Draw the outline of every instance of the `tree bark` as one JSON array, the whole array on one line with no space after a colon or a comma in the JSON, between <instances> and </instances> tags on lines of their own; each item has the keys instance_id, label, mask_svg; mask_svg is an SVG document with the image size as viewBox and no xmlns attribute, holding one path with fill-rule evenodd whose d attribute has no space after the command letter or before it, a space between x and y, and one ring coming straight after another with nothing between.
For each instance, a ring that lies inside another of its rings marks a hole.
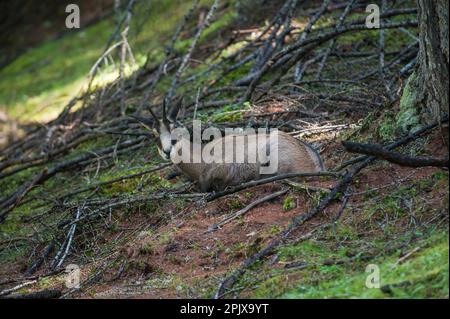
<instances>
[{"instance_id":1,"label":"tree bark","mask_svg":"<svg viewBox=\"0 0 450 319\"><path fill-rule=\"evenodd\" d=\"M449 98L448 94L449 76L449 56L448 33L448 0L418 0L418 16L420 32L420 46L418 74L417 75L418 96L426 110L426 117L428 121L436 120L441 115L448 112L448 108Z\"/></svg>"}]
</instances>

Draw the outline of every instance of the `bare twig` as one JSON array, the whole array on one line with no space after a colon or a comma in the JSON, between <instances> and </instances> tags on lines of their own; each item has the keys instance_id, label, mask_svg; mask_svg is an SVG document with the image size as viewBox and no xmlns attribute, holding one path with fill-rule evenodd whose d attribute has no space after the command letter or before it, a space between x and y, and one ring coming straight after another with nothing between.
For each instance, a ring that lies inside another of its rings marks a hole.
<instances>
[{"instance_id":1,"label":"bare twig","mask_svg":"<svg viewBox=\"0 0 450 319\"><path fill-rule=\"evenodd\" d=\"M290 178L301 177L316 177L321 176L334 177L338 177L341 175L331 172L318 172L316 173L289 173L256 180L241 184L237 186L229 188L219 192L211 193L206 197L206 201L211 201L220 197L234 193L242 190L248 188L269 183L286 179Z\"/></svg>"},{"instance_id":2,"label":"bare twig","mask_svg":"<svg viewBox=\"0 0 450 319\"><path fill-rule=\"evenodd\" d=\"M184 71L189 61L199 39L204 29L208 27L215 12L219 4L219 0L215 0L210 9L205 19L202 24L198 29L196 34L193 39L191 43L187 53L183 58L181 63L172 81L172 83L167 95L167 102L170 102L175 91L177 87L177 83L179 79Z\"/></svg>"},{"instance_id":3,"label":"bare twig","mask_svg":"<svg viewBox=\"0 0 450 319\"><path fill-rule=\"evenodd\" d=\"M209 233L219 229L224 225L241 216L245 214L253 208L261 204L262 203L269 201L275 198L283 195L287 193L288 192L287 188L286 190L282 190L269 195L259 199L251 203L244 208L236 212L229 215L224 218L219 222L210 226L206 233Z\"/></svg>"}]
</instances>

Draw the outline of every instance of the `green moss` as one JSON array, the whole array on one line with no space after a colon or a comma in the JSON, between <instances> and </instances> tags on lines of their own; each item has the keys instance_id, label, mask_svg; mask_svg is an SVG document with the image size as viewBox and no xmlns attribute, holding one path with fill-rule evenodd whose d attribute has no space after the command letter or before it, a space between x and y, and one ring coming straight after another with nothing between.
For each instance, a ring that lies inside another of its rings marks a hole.
<instances>
[{"instance_id":1,"label":"green moss","mask_svg":"<svg viewBox=\"0 0 450 319\"><path fill-rule=\"evenodd\" d=\"M212 121L216 123L231 122L236 122L242 120L242 110L250 108L250 104L249 102L245 102L241 104L239 103L227 105L220 109L214 112L211 117ZM203 114L200 118L207 119L207 115Z\"/></svg>"},{"instance_id":2,"label":"green moss","mask_svg":"<svg viewBox=\"0 0 450 319\"><path fill-rule=\"evenodd\" d=\"M296 205L294 197L290 196L287 196L284 201L283 204L283 210L287 211L292 209L296 207Z\"/></svg>"},{"instance_id":3,"label":"green moss","mask_svg":"<svg viewBox=\"0 0 450 319\"><path fill-rule=\"evenodd\" d=\"M252 297L257 298L267 298L267 296L271 296L271 298L279 296L285 293L289 290L292 289L295 284L291 281L290 281L288 276L284 275L277 275L261 283L258 288L254 292Z\"/></svg>"},{"instance_id":4,"label":"green moss","mask_svg":"<svg viewBox=\"0 0 450 319\"><path fill-rule=\"evenodd\" d=\"M444 180L444 179L448 179L449 177L449 173L447 172L436 172L432 174L432 178L437 181Z\"/></svg>"},{"instance_id":5,"label":"green moss","mask_svg":"<svg viewBox=\"0 0 450 319\"><path fill-rule=\"evenodd\" d=\"M413 132L420 129L420 119L417 107L418 93L415 87L415 81L417 80L417 76L415 71L409 78L405 86L400 102L400 110L397 116L396 122L399 128L404 132Z\"/></svg>"},{"instance_id":6,"label":"green moss","mask_svg":"<svg viewBox=\"0 0 450 319\"><path fill-rule=\"evenodd\" d=\"M449 241L446 232L432 237L426 242L431 246L421 249L402 263L398 263L398 256L394 256L384 259L379 258L369 262L378 266L380 270L380 288L367 288L365 283L368 275L365 270L368 263L360 263L355 267L344 274L342 272L347 266L319 267L317 271L325 276L326 280L318 280L316 285L300 284L294 289L282 296L288 298L427 298L431 297L438 298L448 298L449 293L448 286L449 273L448 258Z\"/></svg>"},{"instance_id":7,"label":"green moss","mask_svg":"<svg viewBox=\"0 0 450 319\"><path fill-rule=\"evenodd\" d=\"M238 210L244 207L244 205L238 198L234 198L227 201L227 205L230 210Z\"/></svg>"},{"instance_id":8,"label":"green moss","mask_svg":"<svg viewBox=\"0 0 450 319\"><path fill-rule=\"evenodd\" d=\"M396 123L393 115L389 112L388 111L385 115L384 113L383 119L379 125L378 130L378 134L382 142L387 142L391 141L395 139L396 127Z\"/></svg>"}]
</instances>

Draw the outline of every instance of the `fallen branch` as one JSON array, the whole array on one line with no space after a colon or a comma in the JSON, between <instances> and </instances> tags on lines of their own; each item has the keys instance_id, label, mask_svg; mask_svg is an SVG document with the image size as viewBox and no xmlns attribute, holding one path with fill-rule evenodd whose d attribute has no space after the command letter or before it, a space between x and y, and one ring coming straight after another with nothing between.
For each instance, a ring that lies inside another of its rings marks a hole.
<instances>
[{"instance_id":1,"label":"fallen branch","mask_svg":"<svg viewBox=\"0 0 450 319\"><path fill-rule=\"evenodd\" d=\"M101 155L110 154L114 152L117 147L115 144L99 151L96 153L91 152L78 156L78 157L61 162L50 168L46 168L41 172L35 175L31 180L24 183L12 194L0 200L0 223L4 222L6 217L20 202L31 189L35 186L41 184L59 172L72 168L73 168L97 157ZM126 141L119 145L123 148L128 148L135 146L144 141L145 137Z\"/></svg>"},{"instance_id":2,"label":"fallen branch","mask_svg":"<svg viewBox=\"0 0 450 319\"><path fill-rule=\"evenodd\" d=\"M50 267L53 270L59 268L62 264L67 256L68 255L76 228L77 224L75 223L71 225L71 226L66 239L64 243L62 244L60 249L57 253ZM84 205L82 208L78 208L75 220L78 220L84 208ZM64 254L61 256L62 252Z\"/></svg>"},{"instance_id":3,"label":"fallen branch","mask_svg":"<svg viewBox=\"0 0 450 319\"><path fill-rule=\"evenodd\" d=\"M177 83L183 72L187 66L191 56L201 35L203 32L203 30L209 26L212 18L219 4L219 0L215 0L215 1L210 8L208 13L204 21L197 31L191 43L187 53L183 58L181 63L172 81L172 83L167 95L168 100L170 101L177 87Z\"/></svg>"},{"instance_id":4,"label":"fallen branch","mask_svg":"<svg viewBox=\"0 0 450 319\"><path fill-rule=\"evenodd\" d=\"M117 178L102 182L95 183L89 186L70 192L58 197L58 199L60 199L70 197L90 190L95 189L99 187L115 183L121 181L134 178L150 173L160 170L172 165L171 163L164 163L160 165L137 173L118 177L119 178Z\"/></svg>"},{"instance_id":5,"label":"fallen branch","mask_svg":"<svg viewBox=\"0 0 450 319\"><path fill-rule=\"evenodd\" d=\"M315 177L322 176L335 177L339 177L340 175L336 173L330 172L318 172L316 173L289 173L281 175L278 175L270 177L252 181L238 185L234 187L223 190L224 191L210 193L206 198L207 201L211 201L218 198L222 197L226 195L232 194L244 189L273 182L290 178L299 177Z\"/></svg>"},{"instance_id":6,"label":"fallen branch","mask_svg":"<svg viewBox=\"0 0 450 319\"><path fill-rule=\"evenodd\" d=\"M283 195L287 193L288 191L289 190L285 189L269 195L259 199L251 203L244 208L240 210L225 217L223 220L216 224L214 224L208 228L208 230L204 233L209 233L219 229L224 225L241 216L245 214L253 208L267 201L269 201L275 198Z\"/></svg>"},{"instance_id":7,"label":"fallen branch","mask_svg":"<svg viewBox=\"0 0 450 319\"><path fill-rule=\"evenodd\" d=\"M19 290L27 286L37 283L37 280L32 280L20 284L14 287L0 291L0 297L8 295L15 291Z\"/></svg>"},{"instance_id":8,"label":"fallen branch","mask_svg":"<svg viewBox=\"0 0 450 319\"><path fill-rule=\"evenodd\" d=\"M39 291L26 294L21 294L9 295L1 298L6 299L52 299L59 298L61 295L61 290L47 289L45 290Z\"/></svg>"},{"instance_id":9,"label":"fallen branch","mask_svg":"<svg viewBox=\"0 0 450 319\"><path fill-rule=\"evenodd\" d=\"M415 132L408 135L402 138L395 142L385 146L386 149L391 150L395 148L408 143L412 141L425 134L429 133L436 127L443 123L448 122L448 116L444 116L440 121L436 121L430 124L423 127ZM364 155L351 159L343 163L343 164L333 171L339 172L348 166L362 161L368 157L367 155Z\"/></svg>"},{"instance_id":10,"label":"fallen branch","mask_svg":"<svg viewBox=\"0 0 450 319\"><path fill-rule=\"evenodd\" d=\"M329 193L330 191L330 189L321 187L313 186L305 184L303 184L288 180L283 183L292 187L296 190L300 190L301 189L306 191L307 192L311 191L318 192L322 192Z\"/></svg>"},{"instance_id":11,"label":"fallen branch","mask_svg":"<svg viewBox=\"0 0 450 319\"><path fill-rule=\"evenodd\" d=\"M413 157L401 154L396 152L390 151L379 145L354 143L356 142L343 141L342 144L348 152L364 154L374 156L402 166L415 167L433 166L434 167L449 167L449 158L440 159L431 157Z\"/></svg>"}]
</instances>

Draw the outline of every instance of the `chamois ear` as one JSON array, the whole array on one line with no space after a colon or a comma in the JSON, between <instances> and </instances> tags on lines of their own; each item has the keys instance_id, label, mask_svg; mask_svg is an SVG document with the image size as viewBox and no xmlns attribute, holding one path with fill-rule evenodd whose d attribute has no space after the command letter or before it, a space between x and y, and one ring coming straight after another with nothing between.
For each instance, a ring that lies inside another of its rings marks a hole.
<instances>
[{"instance_id":1,"label":"chamois ear","mask_svg":"<svg viewBox=\"0 0 450 319\"><path fill-rule=\"evenodd\" d=\"M184 103L184 98L182 95L176 102L169 112L169 116L168 118L171 123L175 123L177 119L178 115L178 114Z\"/></svg>"},{"instance_id":2,"label":"chamois ear","mask_svg":"<svg viewBox=\"0 0 450 319\"><path fill-rule=\"evenodd\" d=\"M159 121L158 117L157 117L149 105L147 108L150 113L152 116L154 120L154 123L158 123Z\"/></svg>"},{"instance_id":3,"label":"chamois ear","mask_svg":"<svg viewBox=\"0 0 450 319\"><path fill-rule=\"evenodd\" d=\"M167 126L169 126L169 120L167 116L166 107L166 100L164 97L163 101L162 110L162 119L163 123Z\"/></svg>"},{"instance_id":4,"label":"chamois ear","mask_svg":"<svg viewBox=\"0 0 450 319\"><path fill-rule=\"evenodd\" d=\"M147 117L143 117L135 115L130 115L130 117L137 121L147 129L151 131L158 132L159 130L159 120L158 118L152 110L150 106L146 107L150 113L152 117L152 118Z\"/></svg>"}]
</instances>

